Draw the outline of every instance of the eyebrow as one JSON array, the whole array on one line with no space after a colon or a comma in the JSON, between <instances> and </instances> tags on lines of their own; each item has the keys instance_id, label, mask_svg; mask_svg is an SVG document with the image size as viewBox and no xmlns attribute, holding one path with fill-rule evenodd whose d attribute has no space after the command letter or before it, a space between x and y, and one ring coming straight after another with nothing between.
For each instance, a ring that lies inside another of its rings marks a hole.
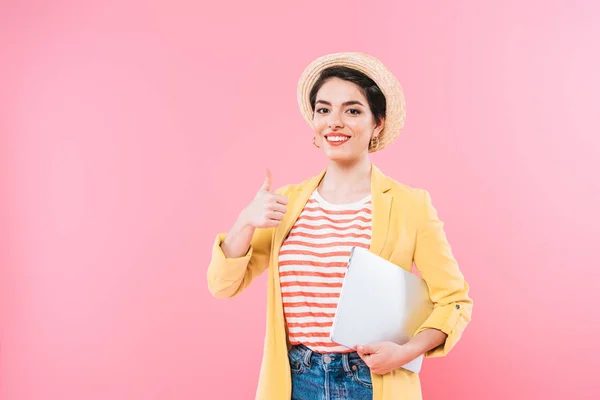
<instances>
[{"instance_id":1,"label":"eyebrow","mask_svg":"<svg viewBox=\"0 0 600 400\"><path fill-rule=\"evenodd\" d=\"M360 101L352 100L351 101L347 101L342 104L343 106L354 105L359 105L364 107L364 106ZM331 103L327 101L323 100L317 100L315 104L320 103L327 104L325 105L331 106Z\"/></svg>"}]
</instances>

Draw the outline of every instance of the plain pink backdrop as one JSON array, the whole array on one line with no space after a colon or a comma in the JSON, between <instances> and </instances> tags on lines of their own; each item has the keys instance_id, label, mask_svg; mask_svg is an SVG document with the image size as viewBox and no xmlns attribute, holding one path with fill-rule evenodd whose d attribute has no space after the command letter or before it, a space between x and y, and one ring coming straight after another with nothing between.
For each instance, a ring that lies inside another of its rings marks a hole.
<instances>
[{"instance_id":1,"label":"plain pink backdrop","mask_svg":"<svg viewBox=\"0 0 600 400\"><path fill-rule=\"evenodd\" d=\"M0 6L0 191L2 332L0 354L0 395L2 400L40 400L253 399L262 352L266 297L266 274L238 298L220 301L209 296L206 271L215 234L226 231L262 183L264 167L272 169L275 186L302 181L325 167L325 157L311 145L311 132L301 117L296 102L296 83L304 67L317 56L337 51L363 51L379 58L398 76L407 97L407 124L396 144L371 158L385 173L406 184L429 189L475 301L473 321L449 357L427 361L421 374L425 399L590 399L599 397L597 339L600 335L599 278L600 117L598 97L600 90L600 4L596 1L389 1L219 2L115 0L90 2L3 1Z\"/></svg>"}]
</instances>

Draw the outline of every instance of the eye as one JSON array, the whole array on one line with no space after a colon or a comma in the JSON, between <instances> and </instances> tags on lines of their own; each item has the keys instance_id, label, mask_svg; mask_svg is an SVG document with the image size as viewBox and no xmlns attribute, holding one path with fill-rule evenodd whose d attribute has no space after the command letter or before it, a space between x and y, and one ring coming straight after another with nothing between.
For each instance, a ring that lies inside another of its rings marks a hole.
<instances>
[{"instance_id":1,"label":"eye","mask_svg":"<svg viewBox=\"0 0 600 400\"><path fill-rule=\"evenodd\" d=\"M322 114L328 111L326 108L320 108L315 111L319 114Z\"/></svg>"},{"instance_id":2,"label":"eye","mask_svg":"<svg viewBox=\"0 0 600 400\"><path fill-rule=\"evenodd\" d=\"M356 109L349 109L348 111L353 115L359 115L361 113L360 110Z\"/></svg>"}]
</instances>

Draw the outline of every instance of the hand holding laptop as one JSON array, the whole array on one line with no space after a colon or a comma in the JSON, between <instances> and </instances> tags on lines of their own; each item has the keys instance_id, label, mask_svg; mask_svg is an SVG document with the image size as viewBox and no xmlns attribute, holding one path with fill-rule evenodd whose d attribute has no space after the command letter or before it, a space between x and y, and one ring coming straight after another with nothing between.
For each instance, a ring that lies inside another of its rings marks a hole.
<instances>
[{"instance_id":1,"label":"hand holding laptop","mask_svg":"<svg viewBox=\"0 0 600 400\"><path fill-rule=\"evenodd\" d=\"M365 362L373 373L383 375L403 366L408 364L419 356L411 348L406 345L402 345L389 341L385 341L364 345L358 345L356 350L359 355Z\"/></svg>"}]
</instances>

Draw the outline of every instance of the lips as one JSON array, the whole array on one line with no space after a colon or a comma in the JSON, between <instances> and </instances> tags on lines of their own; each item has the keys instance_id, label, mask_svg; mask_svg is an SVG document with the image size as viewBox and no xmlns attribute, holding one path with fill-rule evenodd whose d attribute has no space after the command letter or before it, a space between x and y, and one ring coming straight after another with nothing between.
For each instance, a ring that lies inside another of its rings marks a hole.
<instances>
[{"instance_id":1,"label":"lips","mask_svg":"<svg viewBox=\"0 0 600 400\"><path fill-rule=\"evenodd\" d=\"M338 133L330 133L323 136L325 137L325 138L329 144L335 146L340 145L346 142L350 139L350 136L344 134Z\"/></svg>"}]
</instances>

